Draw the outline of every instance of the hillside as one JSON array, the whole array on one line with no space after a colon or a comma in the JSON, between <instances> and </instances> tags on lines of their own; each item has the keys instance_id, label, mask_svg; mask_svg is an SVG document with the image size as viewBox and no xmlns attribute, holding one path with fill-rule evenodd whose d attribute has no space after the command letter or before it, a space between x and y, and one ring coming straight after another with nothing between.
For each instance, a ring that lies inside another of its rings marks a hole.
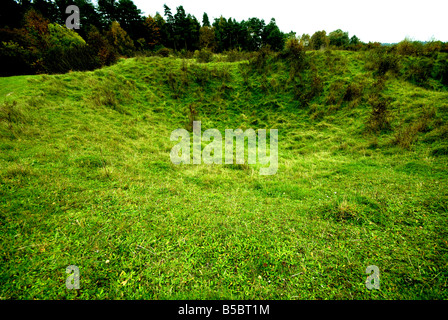
<instances>
[{"instance_id":1,"label":"hillside","mask_svg":"<svg viewBox=\"0 0 448 320\"><path fill-rule=\"evenodd\" d=\"M0 78L0 235L1 239L0 298L9 299L447 299L448 261L447 222L448 184L448 93L442 85L431 81L432 87L417 86L390 70L380 77L367 52L327 51L309 51L302 65L293 65L289 60L257 53L250 61L227 62L223 55L216 55L211 63L199 63L193 59L146 57L122 59L115 65L90 72ZM277 174L269 176L259 175L259 165L174 165L170 159L170 149L177 143L169 140L171 132L179 127L190 130L193 119L202 121L202 129L278 129L279 165ZM66 270L70 264L80 268L81 290L66 290ZM367 290L365 283L368 265L377 265L380 271L381 290Z\"/></svg>"}]
</instances>

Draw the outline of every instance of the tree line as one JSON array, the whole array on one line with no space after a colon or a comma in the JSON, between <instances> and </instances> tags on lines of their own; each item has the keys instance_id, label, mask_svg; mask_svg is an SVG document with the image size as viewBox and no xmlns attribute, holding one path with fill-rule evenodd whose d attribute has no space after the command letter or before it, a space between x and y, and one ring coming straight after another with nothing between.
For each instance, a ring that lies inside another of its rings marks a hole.
<instances>
[{"instance_id":1,"label":"tree line","mask_svg":"<svg viewBox=\"0 0 448 320\"><path fill-rule=\"evenodd\" d=\"M121 56L131 56L138 52L158 52L165 55L171 50L175 52L193 52L197 50L219 53L233 50L253 52L265 47L273 51L283 51L286 39L299 39L305 49L316 50L329 47L352 50L366 48L379 47L379 43L362 43L359 38L339 29L327 34L324 30L316 32L312 35L305 34L298 36L293 32L285 33L280 30L273 17L268 23L255 17L240 21L222 16L211 21L205 11L200 22L195 16L186 12L183 6L176 7L175 11L164 4L162 13L144 16L132 0L98 0L96 4L89 0L1 0L0 5L0 51L1 75L7 75L41 73L62 73L71 70L89 70L114 63ZM68 16L65 9L71 5L76 5L80 12L80 29L72 29L65 28L65 22Z\"/></svg>"}]
</instances>

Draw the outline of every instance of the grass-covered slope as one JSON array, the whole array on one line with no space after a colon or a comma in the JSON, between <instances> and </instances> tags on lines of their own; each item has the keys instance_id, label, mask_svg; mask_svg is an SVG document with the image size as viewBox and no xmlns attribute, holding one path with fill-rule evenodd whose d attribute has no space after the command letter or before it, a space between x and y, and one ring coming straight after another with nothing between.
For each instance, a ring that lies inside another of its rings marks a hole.
<instances>
[{"instance_id":1,"label":"grass-covered slope","mask_svg":"<svg viewBox=\"0 0 448 320\"><path fill-rule=\"evenodd\" d=\"M192 60L153 57L122 60L114 66L92 72L0 78L0 295L2 299L369 299L447 299L448 107L448 93L417 87L390 73L380 78L368 66L364 53L336 52L315 52L308 54L310 63L296 75L286 60L275 59L259 64L217 62L198 64ZM203 129L279 129L279 168L276 175L259 176L259 165L175 165L170 162L171 132L179 127L191 129L192 119L201 120ZM67 290L65 268L76 264L80 270L80 290ZM380 269L380 290L367 290L365 269L374 264Z\"/></svg>"}]
</instances>

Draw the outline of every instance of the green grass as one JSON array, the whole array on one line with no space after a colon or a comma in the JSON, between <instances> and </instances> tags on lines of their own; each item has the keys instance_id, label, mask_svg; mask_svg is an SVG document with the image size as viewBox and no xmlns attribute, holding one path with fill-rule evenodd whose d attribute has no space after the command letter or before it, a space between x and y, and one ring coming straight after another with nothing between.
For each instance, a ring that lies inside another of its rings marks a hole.
<instances>
[{"instance_id":1,"label":"green grass","mask_svg":"<svg viewBox=\"0 0 448 320\"><path fill-rule=\"evenodd\" d=\"M389 106L391 130L374 134L366 130L371 110L367 97L374 89L375 75L364 67L366 60L362 53L340 52L313 52L308 55L323 83L323 90L304 107L297 98L285 62L272 60L263 74L250 71L247 62L198 64L193 60L152 57L121 60L114 66L91 72L0 78L0 299L447 299L448 261L448 199L447 148L448 92L420 88L392 75L388 77L382 94L392 99ZM259 165L175 165L170 162L171 132L179 127L189 128L191 105L196 112L195 118L202 121L202 129L279 129L279 170L274 176L259 176ZM67 290L65 267L74 264L80 268L80 290ZM380 290L367 290L365 269L374 264L380 269ZM358 84L362 93L356 101L340 100L350 82ZM425 124L417 123L426 115Z\"/></svg>"}]
</instances>

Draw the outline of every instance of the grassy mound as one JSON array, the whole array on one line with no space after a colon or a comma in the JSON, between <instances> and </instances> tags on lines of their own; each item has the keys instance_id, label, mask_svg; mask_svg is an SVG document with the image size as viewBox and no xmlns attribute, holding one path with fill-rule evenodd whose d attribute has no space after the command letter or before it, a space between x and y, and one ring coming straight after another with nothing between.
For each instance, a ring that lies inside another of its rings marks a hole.
<instances>
[{"instance_id":1,"label":"grassy mound","mask_svg":"<svg viewBox=\"0 0 448 320\"><path fill-rule=\"evenodd\" d=\"M0 78L0 297L4 299L391 299L447 299L448 176L447 171L448 93L442 88L417 86L390 70L379 73L365 52L309 52L300 65L279 57L256 55L251 61L198 63L194 60L156 57L125 59L113 66L91 72ZM203 129L279 129L279 168L275 176L258 175L259 165L175 165L170 162L171 132L179 127L191 130L192 120L201 120ZM80 270L80 290L67 290L65 267L76 264ZM365 269L374 264L380 269L380 290L367 290Z\"/></svg>"}]
</instances>

